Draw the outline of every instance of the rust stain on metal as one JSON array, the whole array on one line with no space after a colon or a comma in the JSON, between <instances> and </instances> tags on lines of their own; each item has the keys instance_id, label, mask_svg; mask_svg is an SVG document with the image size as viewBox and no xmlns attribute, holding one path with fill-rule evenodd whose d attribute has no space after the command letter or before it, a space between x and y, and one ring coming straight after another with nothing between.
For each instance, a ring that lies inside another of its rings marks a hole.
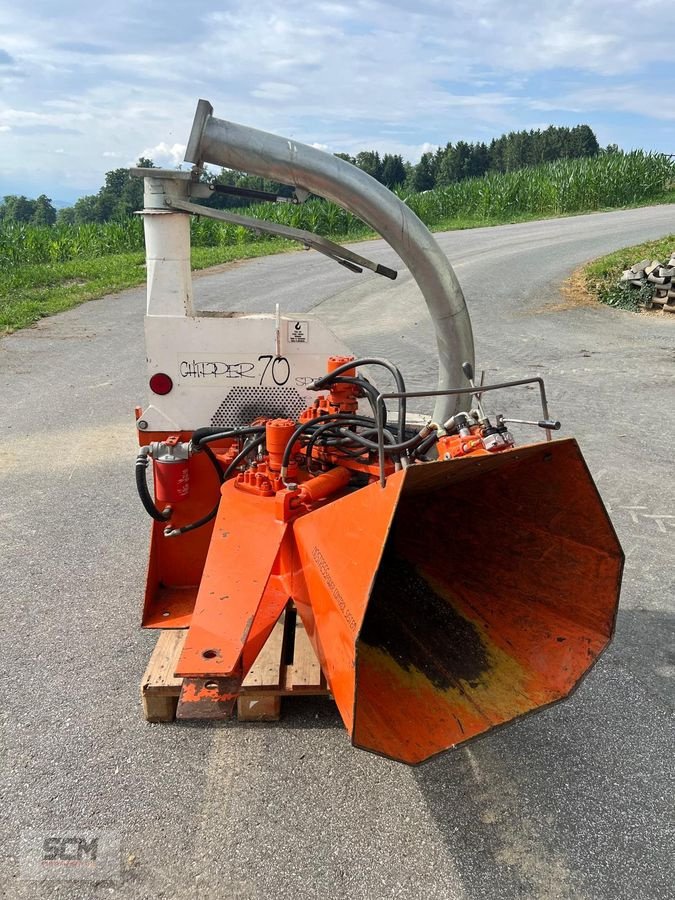
<instances>
[{"instance_id":1,"label":"rust stain on metal","mask_svg":"<svg viewBox=\"0 0 675 900\"><path fill-rule=\"evenodd\" d=\"M241 686L241 679L237 677L222 678L218 677L203 679L184 679L176 714L178 719L225 719L231 717Z\"/></svg>"},{"instance_id":2,"label":"rust stain on metal","mask_svg":"<svg viewBox=\"0 0 675 900\"><path fill-rule=\"evenodd\" d=\"M457 612L445 597L436 592L412 565L389 549L383 558L360 636L362 642L381 649L408 672L413 667L423 673L433 685L442 690L446 690L461 680L475 686L490 666L487 651L477 627Z\"/></svg>"}]
</instances>

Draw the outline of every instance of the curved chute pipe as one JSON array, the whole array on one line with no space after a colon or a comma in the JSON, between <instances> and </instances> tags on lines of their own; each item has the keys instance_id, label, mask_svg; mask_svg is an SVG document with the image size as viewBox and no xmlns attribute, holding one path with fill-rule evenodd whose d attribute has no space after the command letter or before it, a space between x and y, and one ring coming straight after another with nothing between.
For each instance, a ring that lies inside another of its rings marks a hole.
<instances>
[{"instance_id":1,"label":"curved chute pipe","mask_svg":"<svg viewBox=\"0 0 675 900\"><path fill-rule=\"evenodd\" d=\"M471 324L463 293L452 266L425 225L399 198L366 173L346 161L302 143L214 117L213 108L208 101L200 99L186 152L186 161L197 166L208 163L254 174L307 191L330 200L352 213L380 234L399 256L417 283L427 305L435 331L439 363L438 390L467 386L467 381L461 365L468 360L474 366L474 350ZM460 410L461 400L456 397L437 397L433 415L434 421L443 422Z\"/></svg>"}]
</instances>

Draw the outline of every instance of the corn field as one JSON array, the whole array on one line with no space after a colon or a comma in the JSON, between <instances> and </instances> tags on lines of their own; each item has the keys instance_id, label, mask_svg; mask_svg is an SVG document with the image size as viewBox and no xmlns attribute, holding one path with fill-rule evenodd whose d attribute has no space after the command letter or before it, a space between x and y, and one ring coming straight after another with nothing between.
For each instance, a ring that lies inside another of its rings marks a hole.
<instances>
[{"instance_id":1,"label":"corn field","mask_svg":"<svg viewBox=\"0 0 675 900\"><path fill-rule=\"evenodd\" d=\"M505 174L489 175L456 183L449 186L409 197L406 202L426 224L433 224L461 217L482 219L505 218L520 214L553 215L627 206L655 199L675 183L675 163L663 155L633 151L628 153L607 154L588 159L562 160Z\"/></svg>"},{"instance_id":2,"label":"corn field","mask_svg":"<svg viewBox=\"0 0 675 900\"><path fill-rule=\"evenodd\" d=\"M502 219L521 214L552 215L626 206L655 199L675 183L675 163L663 155L635 151L628 153L607 154L588 159L563 160L506 174L496 174L467 180L420 194L400 195L411 209L431 228L459 218L482 220ZM125 220L101 224L38 226L15 224L0 225L0 266L9 267L66 262L70 260L143 251L143 230L140 218L135 216ZM363 236L368 230L361 221L331 202L315 199L302 205L280 204L261 204L234 212L346 240ZM192 245L204 247L237 245L266 239L245 228L196 216L191 223Z\"/></svg>"}]
</instances>

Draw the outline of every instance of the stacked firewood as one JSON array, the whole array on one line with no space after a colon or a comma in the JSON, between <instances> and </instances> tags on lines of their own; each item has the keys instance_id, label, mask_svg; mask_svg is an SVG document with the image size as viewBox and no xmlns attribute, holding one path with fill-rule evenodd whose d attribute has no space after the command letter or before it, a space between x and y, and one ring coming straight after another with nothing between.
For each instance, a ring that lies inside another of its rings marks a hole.
<instances>
[{"instance_id":1,"label":"stacked firewood","mask_svg":"<svg viewBox=\"0 0 675 900\"><path fill-rule=\"evenodd\" d=\"M661 307L665 312L675 313L675 251L667 263L662 263L658 260L644 259L623 272L621 281L637 289L642 289L641 301L639 305L645 308Z\"/></svg>"}]
</instances>

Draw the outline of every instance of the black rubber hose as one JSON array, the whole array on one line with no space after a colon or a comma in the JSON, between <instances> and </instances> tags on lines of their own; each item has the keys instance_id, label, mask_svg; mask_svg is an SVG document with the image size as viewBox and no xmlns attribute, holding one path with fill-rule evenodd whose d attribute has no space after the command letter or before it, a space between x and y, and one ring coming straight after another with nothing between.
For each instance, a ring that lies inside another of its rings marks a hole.
<instances>
[{"instance_id":1,"label":"black rubber hose","mask_svg":"<svg viewBox=\"0 0 675 900\"><path fill-rule=\"evenodd\" d=\"M308 421L298 426L286 445L282 459L282 469L287 469L290 461L291 452L294 445L304 433L315 427L324 425L329 421L334 422L340 422L347 424L374 425L373 421L365 417L352 416L342 413L331 413Z\"/></svg>"},{"instance_id":2,"label":"black rubber hose","mask_svg":"<svg viewBox=\"0 0 675 900\"><path fill-rule=\"evenodd\" d=\"M435 431L428 435L416 449L414 455L417 458L423 458L425 455L438 440L438 435Z\"/></svg>"},{"instance_id":3,"label":"black rubber hose","mask_svg":"<svg viewBox=\"0 0 675 900\"><path fill-rule=\"evenodd\" d=\"M355 385L362 389L368 398L374 416L377 416L377 404L376 402L379 392L371 383L364 378L358 377L339 376L331 379L331 383ZM383 426L386 426L387 411L385 406Z\"/></svg>"},{"instance_id":4,"label":"black rubber hose","mask_svg":"<svg viewBox=\"0 0 675 900\"><path fill-rule=\"evenodd\" d=\"M325 431L328 435L333 429L338 428L337 440L329 444L327 440L321 442L323 446L334 445L340 445L341 452L348 458L357 459L365 454L370 452L367 448L363 448L355 452L344 449L343 445L349 443L349 439L339 430L339 423L332 422L321 426L312 434L305 448L306 461L308 472L313 475L311 465L313 448ZM384 430L384 439L390 443L394 443L394 438L390 431ZM364 433L367 434L377 433L377 428L372 428Z\"/></svg>"},{"instance_id":5,"label":"black rubber hose","mask_svg":"<svg viewBox=\"0 0 675 900\"><path fill-rule=\"evenodd\" d=\"M312 450L319 439L324 433L328 434L330 431L338 426L336 422L331 422L321 425L313 431L305 448L305 453L307 469L310 474L314 474L311 467L312 457ZM362 450L359 455L363 455L366 451Z\"/></svg>"},{"instance_id":6,"label":"black rubber hose","mask_svg":"<svg viewBox=\"0 0 675 900\"><path fill-rule=\"evenodd\" d=\"M248 443L244 447L231 462L223 474L222 479L223 483L232 472L250 452L258 447L264 442L265 436L263 435L255 440ZM220 503L220 496L218 501L212 510L206 515L200 519L188 525L170 531L171 536L178 536L197 529L211 521L216 515L218 511Z\"/></svg>"},{"instance_id":7,"label":"black rubber hose","mask_svg":"<svg viewBox=\"0 0 675 900\"><path fill-rule=\"evenodd\" d=\"M147 482L146 472L149 462L148 458L150 451L150 446L142 447L136 458L135 471L135 477L137 490L142 503L146 511L155 521L162 522L166 522L172 513L158 510L150 494Z\"/></svg>"},{"instance_id":8,"label":"black rubber hose","mask_svg":"<svg viewBox=\"0 0 675 900\"><path fill-rule=\"evenodd\" d=\"M206 455L209 459L213 466L217 474L220 483L222 484L224 480L224 475L223 470L217 458L211 449L205 443L201 448Z\"/></svg>"},{"instance_id":9,"label":"black rubber hose","mask_svg":"<svg viewBox=\"0 0 675 900\"><path fill-rule=\"evenodd\" d=\"M361 358L343 364L331 372L314 381L308 388L312 389L321 390L334 378L351 369L366 365L374 365L383 367L391 373L396 383L399 392L404 393L406 389L402 374L398 368L386 359L380 358ZM406 418L406 398L402 396L399 400L399 439L404 435Z\"/></svg>"},{"instance_id":10,"label":"black rubber hose","mask_svg":"<svg viewBox=\"0 0 675 900\"><path fill-rule=\"evenodd\" d=\"M416 447L424 438L418 433L408 440L397 444L393 444L385 445L385 454L400 453ZM343 437L348 438L370 450L379 451L379 447L377 443L369 440L354 432L348 432L339 430Z\"/></svg>"},{"instance_id":11,"label":"black rubber hose","mask_svg":"<svg viewBox=\"0 0 675 900\"><path fill-rule=\"evenodd\" d=\"M343 415L340 420L329 423L325 429L337 429L336 433L346 442L352 441L360 444L369 450L378 451L379 447L376 442L366 439L364 435L356 432L343 430L342 426L351 424L363 427L367 425L373 426L372 422L366 419L354 418ZM385 452L389 454L402 452L418 445L424 438L419 431L405 442L395 443L391 432L384 430L385 440L390 442L385 446ZM377 433L377 429L372 428L367 433Z\"/></svg>"},{"instance_id":12,"label":"black rubber hose","mask_svg":"<svg viewBox=\"0 0 675 900\"><path fill-rule=\"evenodd\" d=\"M204 427L197 429L193 432L191 442L194 446L199 447L205 443L220 439L224 439L234 437L241 437L266 431L264 424L259 426L251 426L234 429L225 430L221 427Z\"/></svg>"}]
</instances>

